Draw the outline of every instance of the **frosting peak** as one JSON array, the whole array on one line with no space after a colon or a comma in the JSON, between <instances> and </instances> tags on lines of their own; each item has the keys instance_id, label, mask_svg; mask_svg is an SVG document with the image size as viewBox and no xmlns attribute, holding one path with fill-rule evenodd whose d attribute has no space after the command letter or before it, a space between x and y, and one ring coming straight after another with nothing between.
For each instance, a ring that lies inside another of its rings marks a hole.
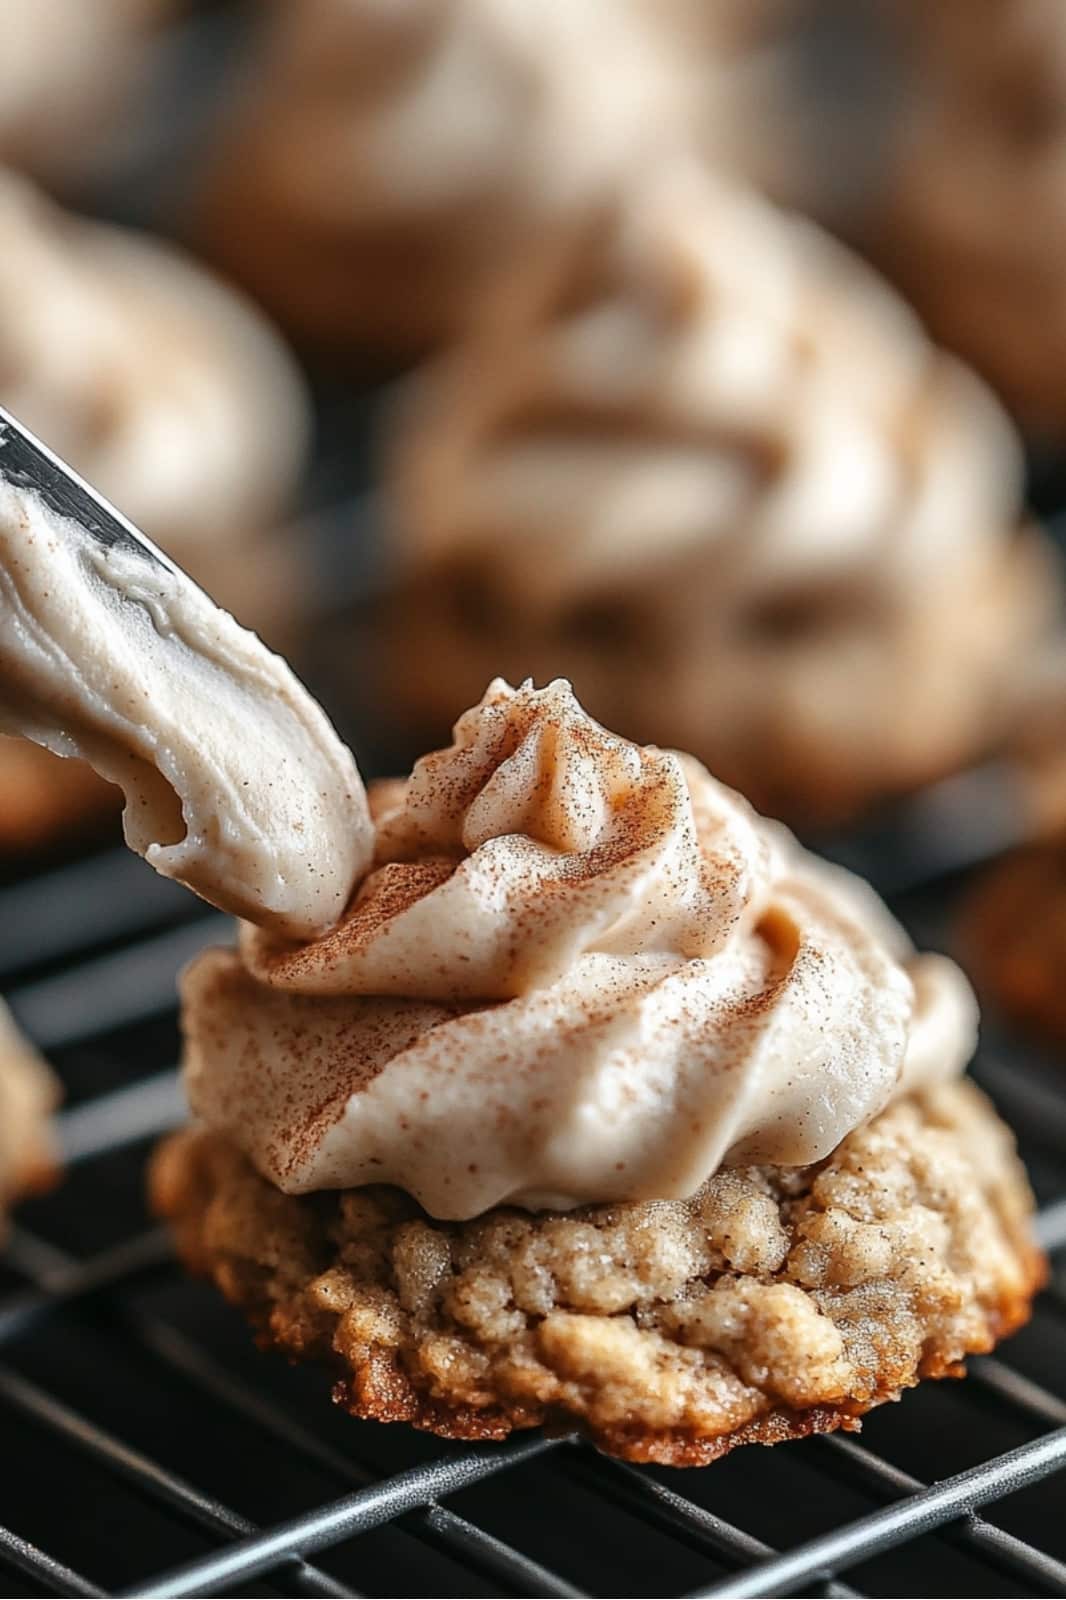
<instances>
[{"instance_id":1,"label":"frosting peak","mask_svg":"<svg viewBox=\"0 0 1066 1600\"><path fill-rule=\"evenodd\" d=\"M755 877L765 874L767 853L748 812L721 788L704 797L700 836L680 757L673 753L635 746L608 733L585 714L562 679L539 691L528 682L516 690L496 679L479 705L459 719L452 746L419 760L398 798L377 816L374 865L337 930L314 944L294 947L259 929L247 929L243 947L250 971L265 983L300 993L342 992L442 999L506 999L558 980L584 955L709 957L720 947L753 895Z\"/></svg>"},{"instance_id":2,"label":"frosting peak","mask_svg":"<svg viewBox=\"0 0 1066 1600\"><path fill-rule=\"evenodd\" d=\"M586 853L602 842L614 815L641 781L641 751L605 731L580 709L567 682L558 679L540 692L528 682L515 692L499 678L491 684L480 704L461 716L455 727L453 746L422 758L414 767L402 802L382 830L394 847L408 841L449 847L453 842L469 853L490 839L522 833L561 853Z\"/></svg>"},{"instance_id":3,"label":"frosting peak","mask_svg":"<svg viewBox=\"0 0 1066 1600\"><path fill-rule=\"evenodd\" d=\"M687 757L618 740L584 714L566 683L512 689L498 680L456 726L453 745L419 762L408 780L373 790L374 858L341 923L323 938L300 943L246 926L239 951L208 951L184 978L188 1090L196 1112L235 1139L270 1179L289 1192L381 1182L405 1187L436 1217L467 1218L504 1201L538 1207L690 1194L725 1161L818 1161L893 1096L962 1069L972 1046L976 1013L964 977L945 959L915 956L902 932L866 886L810 856Z\"/></svg>"}]
</instances>

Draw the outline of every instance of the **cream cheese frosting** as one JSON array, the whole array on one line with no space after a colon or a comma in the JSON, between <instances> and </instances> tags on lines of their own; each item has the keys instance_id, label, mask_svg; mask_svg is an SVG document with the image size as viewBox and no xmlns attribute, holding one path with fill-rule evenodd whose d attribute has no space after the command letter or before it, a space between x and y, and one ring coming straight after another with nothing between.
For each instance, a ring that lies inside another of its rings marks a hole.
<instances>
[{"instance_id":1,"label":"cream cheese frosting","mask_svg":"<svg viewBox=\"0 0 1066 1600\"><path fill-rule=\"evenodd\" d=\"M353 758L286 664L174 568L118 547L108 550L47 506L35 492L0 484L0 725L64 756L81 756L125 793L124 825L127 842L164 875L178 879L219 907L298 937L318 935L336 922L369 858L373 837L363 788Z\"/></svg>"},{"instance_id":2,"label":"cream cheese frosting","mask_svg":"<svg viewBox=\"0 0 1066 1600\"><path fill-rule=\"evenodd\" d=\"M211 950L191 964L183 983L187 1089L195 1113L236 1141L268 1179L289 1193L378 1182L402 1186L437 1218L467 1219L503 1202L534 1208L689 1195L724 1162L815 1162L896 1095L961 1071L972 1051L977 1013L964 977L946 958L918 954L867 886L812 857L689 758L615 738L584 714L566 682L512 689L499 679L456 726L453 745L418 762L409 779L373 791L375 853L341 923L321 940L297 942L262 926L242 928L239 950Z\"/></svg>"}]
</instances>

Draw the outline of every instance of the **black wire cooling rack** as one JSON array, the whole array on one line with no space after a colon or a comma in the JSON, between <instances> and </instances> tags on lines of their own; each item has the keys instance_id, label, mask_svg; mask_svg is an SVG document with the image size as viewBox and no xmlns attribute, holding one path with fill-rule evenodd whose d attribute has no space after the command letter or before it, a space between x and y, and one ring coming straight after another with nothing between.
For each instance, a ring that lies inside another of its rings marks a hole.
<instances>
[{"instance_id":1,"label":"black wire cooling rack","mask_svg":"<svg viewBox=\"0 0 1066 1600\"><path fill-rule=\"evenodd\" d=\"M604 1458L575 1440L522 1436L500 1446L454 1447L404 1428L356 1422L331 1407L326 1378L255 1352L241 1317L175 1267L166 1237L144 1211L143 1165L156 1137L181 1119L174 976L203 944L226 937L226 923L117 847L0 887L0 985L23 1025L58 1067L68 1095L58 1122L68 1170L61 1188L21 1207L0 1266L0 1595L753 1596L761 1595L1000 1596L1066 1595L1066 1363L1066 1293L1056 1283L1040 1298L1032 1324L994 1356L974 1361L964 1383L929 1383L866 1419L862 1433L742 1450L703 1470L640 1469ZM875 879L922 943L942 944L966 867L1005 841L1011 812L994 781L977 776L931 796L883 830L840 843L840 855ZM158 219L187 153L205 136L190 103L206 112L241 39L224 6L193 16L179 65L157 97L158 125L118 196L95 197L95 209L139 221ZM1040 1233L1054 1260L1066 1267L1066 1066L991 1031L975 1069L1017 1129L1041 1203ZM326 396L314 495L324 505L367 483L365 396ZM375 581L373 540L353 541L351 507L344 502L337 526L327 511L307 527L333 608ZM1048 462L1034 480L1043 507L1066 503L1061 463ZM373 727L356 744L371 766L385 758ZM341 618L339 656L354 659Z\"/></svg>"},{"instance_id":2,"label":"black wire cooling rack","mask_svg":"<svg viewBox=\"0 0 1066 1600\"><path fill-rule=\"evenodd\" d=\"M504 1446L453 1447L403 1428L356 1422L331 1408L325 1377L255 1352L241 1318L173 1265L165 1235L144 1215L143 1165L153 1140L183 1114L175 1070L174 974L183 960L223 931L226 923L118 848L0 888L0 980L22 1024L55 1061L69 1090L59 1127L69 1172L61 1189L22 1208L0 1268L0 1594L164 1596L237 1594L402 1595L1022 1595L1066 1593L1066 1522L1060 1472L1066 1465L1065 1295L1054 1285L1041 1299L1031 1326L961 1383L929 1383L866 1419L863 1433L739 1451L702 1471L639 1469L608 1460L576 1440L521 1436ZM976 1070L1019 1130L1041 1202L1040 1232L1051 1253L1066 1251L1066 1083L1060 1065L999 1034L985 1043ZM950 828L953 860L913 844L916 825L928 830L928 802L920 822L847 845L886 887L920 939L942 939L967 850L965 826Z\"/></svg>"}]
</instances>

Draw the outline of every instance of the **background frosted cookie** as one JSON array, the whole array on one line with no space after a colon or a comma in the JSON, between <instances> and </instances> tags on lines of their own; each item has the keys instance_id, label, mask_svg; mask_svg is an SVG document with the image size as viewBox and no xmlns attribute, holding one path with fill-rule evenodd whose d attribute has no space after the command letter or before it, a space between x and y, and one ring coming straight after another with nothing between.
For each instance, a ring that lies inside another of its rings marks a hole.
<instances>
[{"instance_id":1,"label":"background frosted cookie","mask_svg":"<svg viewBox=\"0 0 1066 1600\"><path fill-rule=\"evenodd\" d=\"M61 211L21 179L0 170L0 401L77 469L245 622L280 642L293 637L298 626L298 559L271 532L287 506L303 463L309 425L302 383L279 341L253 308L172 248L128 230L93 223ZM0 745L0 849L40 843L76 827L80 812L100 814L116 803L115 792L80 767L36 749L21 753L6 739Z\"/></svg>"},{"instance_id":2,"label":"background frosted cookie","mask_svg":"<svg viewBox=\"0 0 1066 1600\"><path fill-rule=\"evenodd\" d=\"M740 1444L841 1427L924 1376L947 1376L1024 1320L1044 1266L1028 1226L1032 1201L1009 1134L977 1091L957 1080L973 1049L977 1013L966 981L949 960L917 953L867 886L809 855L688 758L626 743L587 718L564 683L513 690L498 680L456 726L454 744L426 757L371 804L375 849L339 924L311 941L244 925L238 948L204 952L183 977L186 1090L201 1126L163 1146L151 1190L190 1269L210 1275L247 1313L265 1342L340 1370L338 1397L358 1416L411 1422L452 1437L495 1437L540 1423L585 1429L602 1447L631 1458L693 1465Z\"/></svg>"},{"instance_id":3,"label":"background frosted cookie","mask_svg":"<svg viewBox=\"0 0 1066 1600\"><path fill-rule=\"evenodd\" d=\"M825 104L825 87L812 67L821 60L812 34L827 21L823 0L635 0L647 25L654 28L676 74L676 92L689 147L713 169L745 181L776 200L817 215L848 170L848 160L838 146L826 160L826 140L839 131Z\"/></svg>"},{"instance_id":4,"label":"background frosted cookie","mask_svg":"<svg viewBox=\"0 0 1066 1600\"><path fill-rule=\"evenodd\" d=\"M679 91L673 54L639 0L542 0L532 6L513 0L306 0L274 8L260 55L222 140L195 210L195 233L218 262L253 291L296 336L338 360L359 349L412 350L448 335L478 313L484 283L500 264L583 207L680 120Z\"/></svg>"},{"instance_id":5,"label":"background frosted cookie","mask_svg":"<svg viewBox=\"0 0 1066 1600\"><path fill-rule=\"evenodd\" d=\"M1020 451L1007 420L978 379L927 340L911 311L867 268L816 228L730 185L681 166L633 182L612 209L514 269L465 341L415 378L395 421L387 463L400 591L384 690L440 737L451 707L472 697L490 672L569 676L592 711L628 735L692 750L766 810L808 823L836 822L881 797L912 788L975 757L1003 732L1006 687L1049 622L1056 600L1046 545L1020 522Z\"/></svg>"},{"instance_id":6,"label":"background frosted cookie","mask_svg":"<svg viewBox=\"0 0 1066 1600\"><path fill-rule=\"evenodd\" d=\"M1066 392L1061 381L1066 324L1066 11L1058 0L983 0L977 9L969 0L906 0L881 8L904 64L896 101L900 112L884 190L870 189L860 234L866 247L894 276L938 338L970 360L986 375L1028 427L1060 438L1066 428Z\"/></svg>"}]
</instances>

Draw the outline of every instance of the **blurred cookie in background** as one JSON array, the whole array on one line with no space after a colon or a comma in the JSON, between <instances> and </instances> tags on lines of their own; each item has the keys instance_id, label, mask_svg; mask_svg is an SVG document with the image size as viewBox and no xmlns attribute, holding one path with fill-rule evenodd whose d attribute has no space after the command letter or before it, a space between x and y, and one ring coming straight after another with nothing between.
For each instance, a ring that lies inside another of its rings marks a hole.
<instances>
[{"instance_id":1,"label":"blurred cookie in background","mask_svg":"<svg viewBox=\"0 0 1066 1600\"><path fill-rule=\"evenodd\" d=\"M936 337L971 361L992 382L1028 431L1060 439L1066 431L1066 385L1061 377L1066 346L1066 5L1053 0L883 0L882 13L894 35L899 75L895 133L883 185L871 188L854 234L908 295Z\"/></svg>"},{"instance_id":2,"label":"blurred cookie in background","mask_svg":"<svg viewBox=\"0 0 1066 1600\"><path fill-rule=\"evenodd\" d=\"M964 902L959 931L959 957L985 999L1018 1026L1060 1045L1066 1038L1066 824L1058 833L1007 855L986 872Z\"/></svg>"},{"instance_id":3,"label":"blurred cookie in background","mask_svg":"<svg viewBox=\"0 0 1066 1600\"><path fill-rule=\"evenodd\" d=\"M58 1167L58 1154L49 1126L49 1115L59 1100L59 1086L48 1066L18 1029L7 1007L0 1001L0 1238L6 1230L6 1211L17 1198L49 1186L55 1179Z\"/></svg>"},{"instance_id":4,"label":"blurred cookie in background","mask_svg":"<svg viewBox=\"0 0 1066 1600\"><path fill-rule=\"evenodd\" d=\"M1001 703L1012 672L1047 629L1059 595L1044 537L1021 524L1019 449L1009 422L979 379L928 341L914 315L874 273L818 229L725 182L683 164L628 187L613 208L512 270L465 341L415 378L395 420L387 469L399 584L388 685L433 734L491 673L569 677L593 714L633 738L693 749L718 777L750 794L758 807L807 826L833 825L879 799L917 786L973 759L1002 733Z\"/></svg>"},{"instance_id":5,"label":"blurred cookie in background","mask_svg":"<svg viewBox=\"0 0 1066 1600\"><path fill-rule=\"evenodd\" d=\"M66 188L103 177L126 155L146 116L162 26L181 8L173 0L4 0L2 11L3 34L0 52L0 159L55 187Z\"/></svg>"},{"instance_id":6,"label":"blurred cookie in background","mask_svg":"<svg viewBox=\"0 0 1066 1600\"><path fill-rule=\"evenodd\" d=\"M239 618L281 646L299 625L300 556L275 532L303 467L310 425L303 384L283 345L256 310L172 247L137 233L65 214L23 179L0 169L0 402L97 487ZM119 793L79 765L5 739L0 744L0 851L46 843L85 817L118 806Z\"/></svg>"},{"instance_id":7,"label":"blurred cookie in background","mask_svg":"<svg viewBox=\"0 0 1066 1600\"><path fill-rule=\"evenodd\" d=\"M981 877L963 903L959 931L961 957L987 1001L1019 1025L1056 1042L1066 1041L1066 653L1050 653L1018 699L1005 754L1018 789L1024 829L1030 834L1029 842L998 859Z\"/></svg>"},{"instance_id":8,"label":"blurred cookie in background","mask_svg":"<svg viewBox=\"0 0 1066 1600\"><path fill-rule=\"evenodd\" d=\"M582 207L684 118L675 54L643 0L408 0L305 0L271 8L261 45L194 210L195 236L216 262L249 288L301 342L335 359L350 359L354 351L411 353L451 335L478 312L483 283L504 258L529 246Z\"/></svg>"}]
</instances>

